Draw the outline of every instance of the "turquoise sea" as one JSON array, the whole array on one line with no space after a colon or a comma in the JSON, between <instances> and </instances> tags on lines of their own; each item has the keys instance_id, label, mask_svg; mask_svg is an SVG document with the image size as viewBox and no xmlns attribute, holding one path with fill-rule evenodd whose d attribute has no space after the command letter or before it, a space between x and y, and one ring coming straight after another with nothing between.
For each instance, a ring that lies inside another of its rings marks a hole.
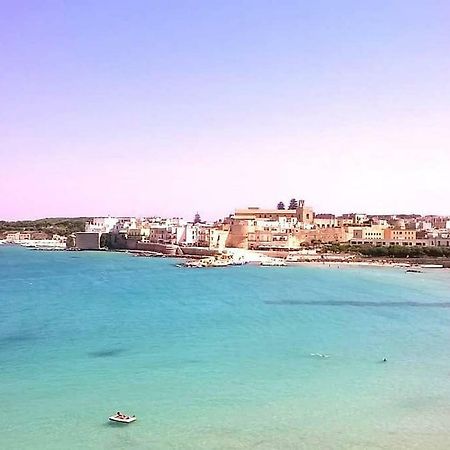
<instances>
[{"instance_id":1,"label":"turquoise sea","mask_svg":"<svg viewBox=\"0 0 450 450\"><path fill-rule=\"evenodd\" d=\"M172 259L133 258L125 254L93 252L43 252L0 246L0 396L2 415L0 449L408 449L450 449L450 271L440 270L410 275L396 268L260 267L247 266L217 269L179 269ZM107 417L118 410L137 415L137 422L123 426L108 423ZM328 354L328 358L310 354Z\"/></svg>"}]
</instances>

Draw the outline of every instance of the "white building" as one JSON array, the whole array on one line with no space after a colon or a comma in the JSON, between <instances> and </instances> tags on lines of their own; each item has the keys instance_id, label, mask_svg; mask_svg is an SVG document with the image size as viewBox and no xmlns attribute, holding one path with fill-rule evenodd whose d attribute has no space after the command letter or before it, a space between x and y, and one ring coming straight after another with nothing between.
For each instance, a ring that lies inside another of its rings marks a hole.
<instances>
[{"instance_id":1,"label":"white building","mask_svg":"<svg viewBox=\"0 0 450 450\"><path fill-rule=\"evenodd\" d=\"M92 219L85 224L85 232L96 233L107 233L113 230L116 225L119 221L119 219L114 217L97 217Z\"/></svg>"}]
</instances>

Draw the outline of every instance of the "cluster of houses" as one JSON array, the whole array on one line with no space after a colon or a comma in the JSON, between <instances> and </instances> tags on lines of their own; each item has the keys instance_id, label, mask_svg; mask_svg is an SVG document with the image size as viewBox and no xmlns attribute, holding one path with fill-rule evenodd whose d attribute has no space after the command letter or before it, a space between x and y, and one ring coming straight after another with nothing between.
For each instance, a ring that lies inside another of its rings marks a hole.
<instances>
[{"instance_id":1,"label":"cluster of houses","mask_svg":"<svg viewBox=\"0 0 450 450\"><path fill-rule=\"evenodd\" d=\"M30 247L48 248L57 249L62 249L66 248L67 237L55 234L49 235L48 233L37 231L15 231L13 232L5 232L0 234L0 243L15 244Z\"/></svg>"},{"instance_id":2,"label":"cluster of houses","mask_svg":"<svg viewBox=\"0 0 450 450\"><path fill-rule=\"evenodd\" d=\"M336 216L332 214L318 214L301 199L295 209L264 209L253 207L238 209L225 219L209 223L197 221L190 222L179 218L163 218L159 217L145 218L115 218L111 217L95 218L86 223L85 232L75 234L75 246L81 249L96 249L107 243L109 247L133 250L145 250L173 254L183 249L194 255L197 248L221 251L227 248L238 248L252 250L295 250L311 245L341 243L360 245L391 246L389 245L450 247L450 218L439 216L347 214Z\"/></svg>"}]
</instances>

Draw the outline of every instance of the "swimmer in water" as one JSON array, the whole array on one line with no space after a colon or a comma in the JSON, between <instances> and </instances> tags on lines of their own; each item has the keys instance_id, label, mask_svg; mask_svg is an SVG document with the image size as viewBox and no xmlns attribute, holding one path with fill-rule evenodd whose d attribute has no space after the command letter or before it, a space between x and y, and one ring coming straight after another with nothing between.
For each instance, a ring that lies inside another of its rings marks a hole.
<instances>
[{"instance_id":1,"label":"swimmer in water","mask_svg":"<svg viewBox=\"0 0 450 450\"><path fill-rule=\"evenodd\" d=\"M382 362L387 362L387 358L383 358Z\"/></svg>"}]
</instances>

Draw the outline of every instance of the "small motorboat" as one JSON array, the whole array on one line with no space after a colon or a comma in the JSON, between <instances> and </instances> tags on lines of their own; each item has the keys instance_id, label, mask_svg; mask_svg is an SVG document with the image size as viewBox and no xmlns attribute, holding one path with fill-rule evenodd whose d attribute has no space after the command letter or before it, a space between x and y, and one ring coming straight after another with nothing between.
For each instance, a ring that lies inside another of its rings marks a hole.
<instances>
[{"instance_id":1,"label":"small motorboat","mask_svg":"<svg viewBox=\"0 0 450 450\"><path fill-rule=\"evenodd\" d=\"M116 414L109 417L109 420L114 422L123 423L127 423L127 424L135 421L136 419L135 415L131 416L118 412Z\"/></svg>"}]
</instances>

